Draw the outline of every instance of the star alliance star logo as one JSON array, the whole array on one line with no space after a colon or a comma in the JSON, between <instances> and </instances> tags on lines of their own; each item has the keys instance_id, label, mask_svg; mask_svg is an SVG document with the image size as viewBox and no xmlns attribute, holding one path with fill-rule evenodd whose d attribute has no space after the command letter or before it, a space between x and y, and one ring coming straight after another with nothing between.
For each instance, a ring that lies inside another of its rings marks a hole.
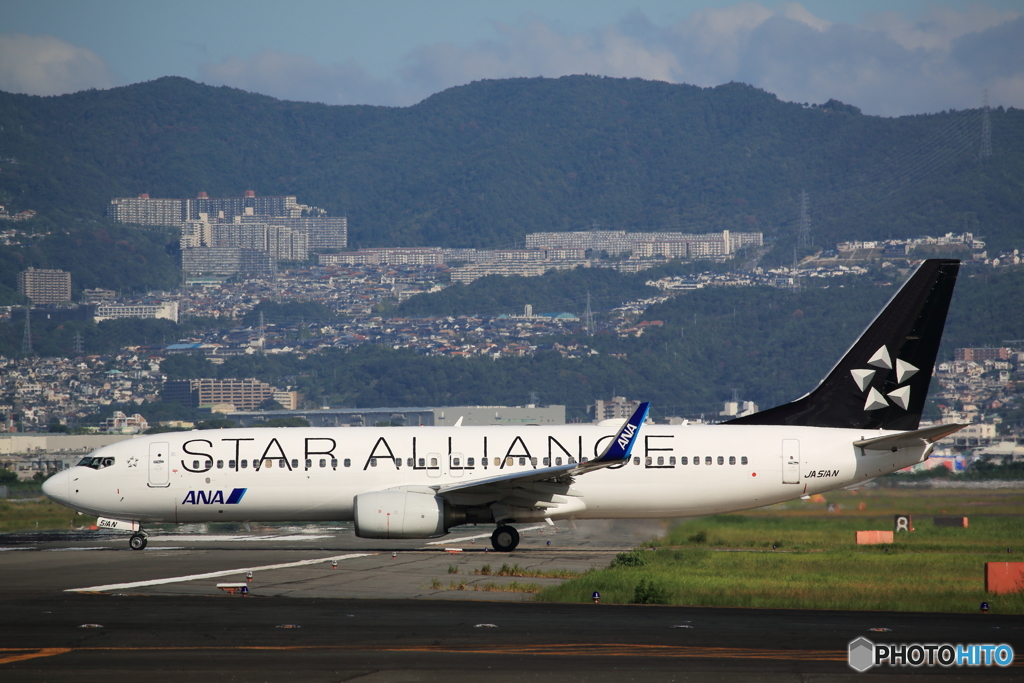
<instances>
[{"instance_id":1,"label":"star alliance star logo","mask_svg":"<svg viewBox=\"0 0 1024 683\"><path fill-rule=\"evenodd\" d=\"M132 468L136 467L138 463L138 461L137 457L133 456L128 458L127 463L127 467Z\"/></svg>"},{"instance_id":2,"label":"star alliance star logo","mask_svg":"<svg viewBox=\"0 0 1024 683\"><path fill-rule=\"evenodd\" d=\"M893 367L887 347L883 344L866 363L876 368L891 371ZM883 395L875 388L871 387L867 394L863 411L871 411L888 407L889 403ZM891 403L907 411L910 401L911 386L901 386L887 394ZM873 369L856 369L851 371L853 378L862 393L867 390L877 371ZM895 368L898 384L901 384L918 372L918 368L907 362L897 358Z\"/></svg>"}]
</instances>

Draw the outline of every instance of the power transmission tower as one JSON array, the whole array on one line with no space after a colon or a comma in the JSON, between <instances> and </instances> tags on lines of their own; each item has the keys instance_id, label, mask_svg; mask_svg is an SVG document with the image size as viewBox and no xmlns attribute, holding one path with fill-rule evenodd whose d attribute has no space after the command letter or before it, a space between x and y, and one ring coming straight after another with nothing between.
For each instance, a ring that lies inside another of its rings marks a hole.
<instances>
[{"instance_id":1,"label":"power transmission tower","mask_svg":"<svg viewBox=\"0 0 1024 683\"><path fill-rule=\"evenodd\" d=\"M75 340L75 349L76 355L81 356L84 352L84 346L82 340L81 333L76 331Z\"/></svg>"},{"instance_id":2,"label":"power transmission tower","mask_svg":"<svg viewBox=\"0 0 1024 683\"><path fill-rule=\"evenodd\" d=\"M264 315L263 311L260 311L259 320L259 332L260 352L261 354L265 353L265 328Z\"/></svg>"},{"instance_id":3,"label":"power transmission tower","mask_svg":"<svg viewBox=\"0 0 1024 683\"><path fill-rule=\"evenodd\" d=\"M805 190L801 190L800 217L798 227L798 235L797 246L802 249L813 245L813 240L811 236L811 229L809 213L809 199Z\"/></svg>"},{"instance_id":4,"label":"power transmission tower","mask_svg":"<svg viewBox=\"0 0 1024 683\"><path fill-rule=\"evenodd\" d=\"M33 354L32 342L30 324L30 320L31 302L26 307L24 334L22 348L22 354L25 356L29 356Z\"/></svg>"},{"instance_id":5,"label":"power transmission tower","mask_svg":"<svg viewBox=\"0 0 1024 683\"><path fill-rule=\"evenodd\" d=\"M587 335L592 336L594 332L593 311L592 313L590 293L588 290L587 295L587 302L584 317L584 324Z\"/></svg>"},{"instance_id":6,"label":"power transmission tower","mask_svg":"<svg viewBox=\"0 0 1024 683\"><path fill-rule=\"evenodd\" d=\"M988 93L987 88L984 92L984 102L982 110L982 128L981 135L980 158L987 158L992 155L991 138L991 130L990 111Z\"/></svg>"}]
</instances>

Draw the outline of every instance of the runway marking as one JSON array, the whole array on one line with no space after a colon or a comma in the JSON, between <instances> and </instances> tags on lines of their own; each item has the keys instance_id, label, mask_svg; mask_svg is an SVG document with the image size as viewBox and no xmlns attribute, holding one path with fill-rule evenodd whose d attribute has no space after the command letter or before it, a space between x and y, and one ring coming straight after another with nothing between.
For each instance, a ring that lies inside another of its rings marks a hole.
<instances>
[{"instance_id":1,"label":"runway marking","mask_svg":"<svg viewBox=\"0 0 1024 683\"><path fill-rule=\"evenodd\" d=\"M498 644L482 647L462 645L421 645L399 646L375 645L278 646L117 647L109 646L74 648L49 648L30 653L0 659L0 664L27 659L74 652L116 651L139 652L176 652L193 651L246 652L323 651L346 652L389 652L555 656L580 656L580 643L503 645ZM598 648L587 651L587 656L615 657L714 658L760 660L847 662L848 654L845 650L785 650L758 648L742 648L633 644L603 644ZM12 650L0 649L0 653L7 651L24 652L24 649Z\"/></svg>"},{"instance_id":2,"label":"runway marking","mask_svg":"<svg viewBox=\"0 0 1024 683\"><path fill-rule=\"evenodd\" d=\"M304 566L329 562L333 560L343 560L369 556L376 553L358 553L270 565L258 566L252 566L229 570L143 581L104 585L80 588L65 589L65 592L100 592L191 581L201 579L213 578L252 571L264 571Z\"/></svg>"},{"instance_id":3,"label":"runway marking","mask_svg":"<svg viewBox=\"0 0 1024 683\"><path fill-rule=\"evenodd\" d=\"M72 650L72 648L45 648L32 652L28 652L23 654L6 656L0 655L0 664L4 664L42 657L47 657L66 653ZM5 648L4 651L10 651ZM24 651L23 647L20 651Z\"/></svg>"},{"instance_id":4,"label":"runway marking","mask_svg":"<svg viewBox=\"0 0 1024 683\"><path fill-rule=\"evenodd\" d=\"M201 534L189 535L160 535L150 534L149 541L196 542L242 542L246 541L253 542L282 541L316 540L328 538L334 538L334 535L320 534L298 534L261 536L243 535L205 535Z\"/></svg>"},{"instance_id":5,"label":"runway marking","mask_svg":"<svg viewBox=\"0 0 1024 683\"><path fill-rule=\"evenodd\" d=\"M425 545L448 545L459 542L483 538L490 538L492 534L490 533L487 533L476 535L430 542ZM522 532L528 531L545 528L549 525L544 524L525 528L518 530Z\"/></svg>"},{"instance_id":6,"label":"runway marking","mask_svg":"<svg viewBox=\"0 0 1024 683\"><path fill-rule=\"evenodd\" d=\"M66 548L57 548L45 549L41 552L64 552L83 551L106 550L110 549L107 547L70 547Z\"/></svg>"}]
</instances>

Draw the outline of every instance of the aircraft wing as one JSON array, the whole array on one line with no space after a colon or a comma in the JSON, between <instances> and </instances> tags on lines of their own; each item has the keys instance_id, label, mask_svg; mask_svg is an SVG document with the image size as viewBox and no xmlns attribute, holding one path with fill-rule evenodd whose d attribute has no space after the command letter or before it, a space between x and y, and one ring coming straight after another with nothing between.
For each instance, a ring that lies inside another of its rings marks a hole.
<instances>
[{"instance_id":1,"label":"aircraft wing","mask_svg":"<svg viewBox=\"0 0 1024 683\"><path fill-rule=\"evenodd\" d=\"M622 427L601 455L584 463L576 463L515 472L470 481L447 484L436 488L437 494L460 502L493 503L535 508L552 508L568 502L568 497L580 497L580 493L572 488L573 477L627 461L649 409L649 403L644 401Z\"/></svg>"}]
</instances>

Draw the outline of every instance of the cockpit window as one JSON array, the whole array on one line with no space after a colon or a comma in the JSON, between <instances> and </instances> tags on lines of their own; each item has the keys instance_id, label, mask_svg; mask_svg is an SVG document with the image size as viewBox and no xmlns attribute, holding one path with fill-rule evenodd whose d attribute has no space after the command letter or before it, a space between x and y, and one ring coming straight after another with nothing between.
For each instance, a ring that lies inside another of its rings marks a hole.
<instances>
[{"instance_id":1,"label":"cockpit window","mask_svg":"<svg viewBox=\"0 0 1024 683\"><path fill-rule=\"evenodd\" d=\"M112 457L91 456L87 456L78 463L78 466L89 467L98 470L114 465L116 459Z\"/></svg>"}]
</instances>

